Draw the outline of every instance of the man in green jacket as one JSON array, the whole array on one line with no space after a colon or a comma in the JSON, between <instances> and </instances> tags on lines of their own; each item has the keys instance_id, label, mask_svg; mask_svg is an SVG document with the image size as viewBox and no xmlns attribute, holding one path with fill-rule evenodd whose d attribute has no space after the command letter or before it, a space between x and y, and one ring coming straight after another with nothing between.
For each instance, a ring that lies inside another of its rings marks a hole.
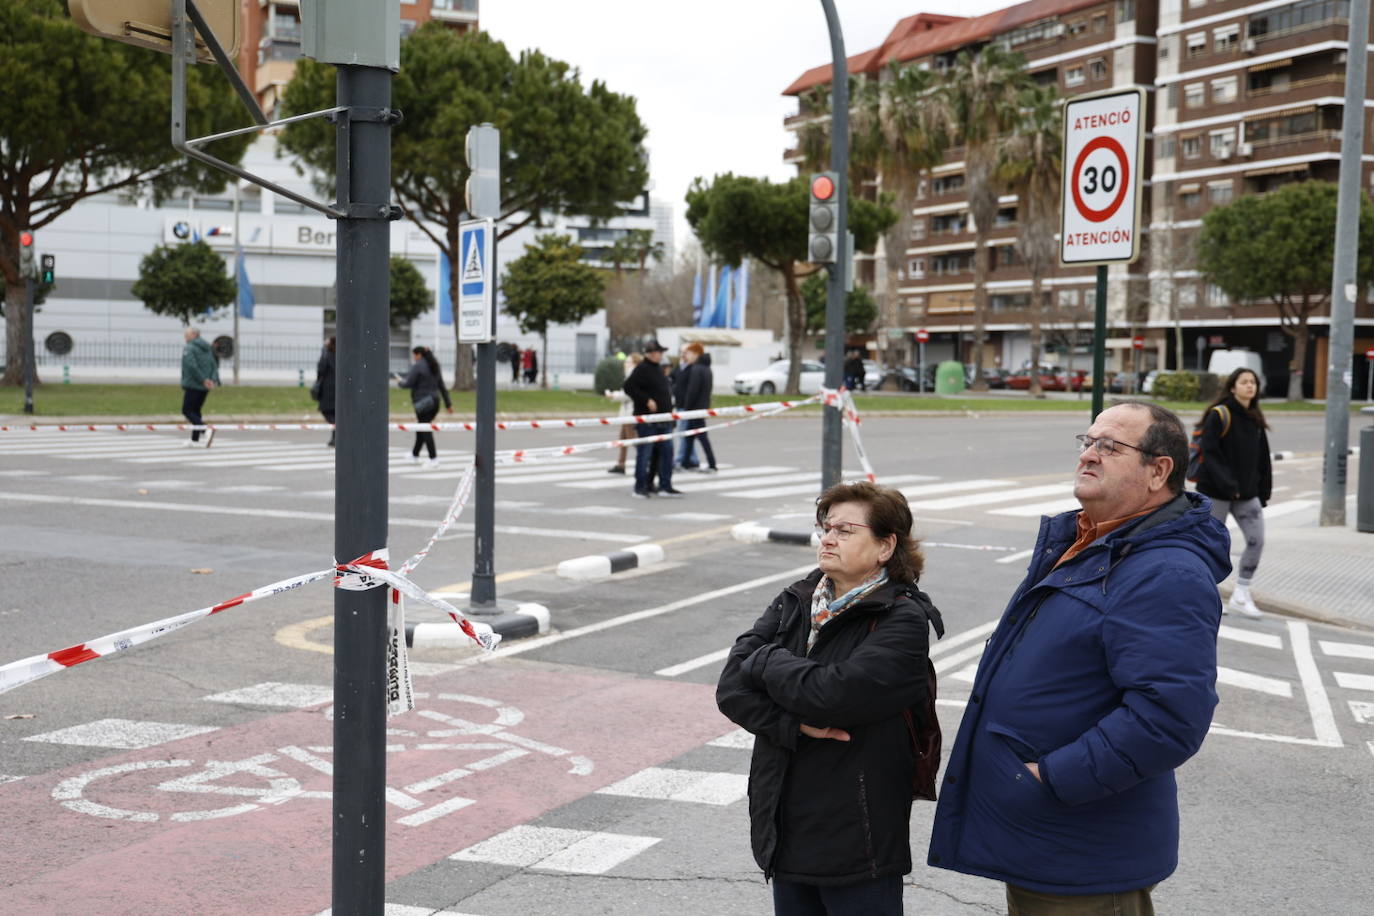
<instances>
[{"instance_id":1,"label":"man in green jacket","mask_svg":"<svg viewBox=\"0 0 1374 916\"><path fill-rule=\"evenodd\" d=\"M182 412L189 424L199 427L203 425L201 409L210 391L220 383L218 372L218 361L210 344L201 338L199 330L188 327L185 332L185 346L183 351L181 367L181 386L183 390ZM184 447L195 447L200 445L201 430L197 429L192 431L190 440L184 443ZM209 448L214 438L214 430L206 430L203 446Z\"/></svg>"}]
</instances>

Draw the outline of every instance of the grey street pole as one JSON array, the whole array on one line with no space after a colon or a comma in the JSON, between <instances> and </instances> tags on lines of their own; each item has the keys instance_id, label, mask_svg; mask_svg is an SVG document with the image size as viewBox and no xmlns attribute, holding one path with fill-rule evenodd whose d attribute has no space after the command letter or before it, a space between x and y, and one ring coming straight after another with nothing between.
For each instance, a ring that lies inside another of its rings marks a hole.
<instances>
[{"instance_id":1,"label":"grey street pole","mask_svg":"<svg viewBox=\"0 0 1374 916\"><path fill-rule=\"evenodd\" d=\"M496 400L495 357L496 343L493 338L476 344L476 400L474 520L474 561L470 594L471 609L493 614L498 613L494 566L494 468ZM470 129L466 144L468 162L471 173L468 186L468 208L472 217L496 220L500 215L500 134L494 126L485 123ZM492 258L489 265L487 283L497 283L495 227L493 222ZM462 251L456 269L462 270Z\"/></svg>"},{"instance_id":2,"label":"grey street pole","mask_svg":"<svg viewBox=\"0 0 1374 916\"><path fill-rule=\"evenodd\" d=\"M1340 170L1338 206L1332 282L1330 331L1328 342L1328 364L1322 497L1319 520L1321 526L1345 526L1346 516L1348 431L1353 345L1354 300L1357 292L1356 272L1359 228L1361 155L1364 147L1364 109L1369 21L1369 0L1351 0Z\"/></svg>"},{"instance_id":3,"label":"grey street pole","mask_svg":"<svg viewBox=\"0 0 1374 916\"><path fill-rule=\"evenodd\" d=\"M31 272L25 274L25 309L26 331L23 342L24 352L24 383L25 387L23 413L31 415L34 413L33 385L36 371L35 362L36 356L34 342L35 280Z\"/></svg>"},{"instance_id":4,"label":"grey street pole","mask_svg":"<svg viewBox=\"0 0 1374 916\"><path fill-rule=\"evenodd\" d=\"M388 417L391 70L379 67L339 65L337 69L337 104L346 109L337 115L337 204L348 216L337 221L337 313L335 558L345 563L388 544ZM388 636L388 588L360 590L335 589L334 732L332 900L334 916L380 916L384 905L386 751L386 643Z\"/></svg>"},{"instance_id":5,"label":"grey street pole","mask_svg":"<svg viewBox=\"0 0 1374 916\"><path fill-rule=\"evenodd\" d=\"M838 206L837 234L842 249L830 269L827 290L825 365L825 386L833 390L839 388L842 382L845 324L845 293L848 273L851 269L848 247L844 242L847 233L848 173L849 148L848 140L849 120L848 77L842 30L833 0L821 0L828 26L832 55L831 169L836 175ZM836 404L823 408L821 491L841 481L842 467L842 418L840 405Z\"/></svg>"},{"instance_id":6,"label":"grey street pole","mask_svg":"<svg viewBox=\"0 0 1374 916\"><path fill-rule=\"evenodd\" d=\"M243 251L241 242L240 225L241 199L241 180L236 178L234 184L233 212L234 216L233 234L234 242L234 262L232 268L237 285L239 278L238 265ZM232 382L236 386L240 385L240 303L236 297L233 310Z\"/></svg>"},{"instance_id":7,"label":"grey street pole","mask_svg":"<svg viewBox=\"0 0 1374 916\"><path fill-rule=\"evenodd\" d=\"M1091 417L1094 421L1103 409L1106 386L1105 373L1105 355L1108 266L1100 263L1096 269L1096 299L1094 317L1093 374L1093 386L1091 412Z\"/></svg>"}]
</instances>

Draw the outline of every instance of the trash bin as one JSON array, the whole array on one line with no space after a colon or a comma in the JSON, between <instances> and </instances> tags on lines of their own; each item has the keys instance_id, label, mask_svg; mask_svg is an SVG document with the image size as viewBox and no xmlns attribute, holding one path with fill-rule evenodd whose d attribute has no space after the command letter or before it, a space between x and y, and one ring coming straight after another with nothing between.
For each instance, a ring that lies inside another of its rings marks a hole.
<instances>
[{"instance_id":1,"label":"trash bin","mask_svg":"<svg viewBox=\"0 0 1374 916\"><path fill-rule=\"evenodd\" d=\"M1374 533L1374 425L1362 429L1360 435L1360 455L1356 503L1357 507L1357 531ZM1374 407L1363 407L1360 412L1374 420Z\"/></svg>"},{"instance_id":2,"label":"trash bin","mask_svg":"<svg viewBox=\"0 0 1374 916\"><path fill-rule=\"evenodd\" d=\"M958 394L965 390L965 368L962 363L955 361L944 361L939 364L936 370L935 390L937 394L944 395Z\"/></svg>"}]
</instances>

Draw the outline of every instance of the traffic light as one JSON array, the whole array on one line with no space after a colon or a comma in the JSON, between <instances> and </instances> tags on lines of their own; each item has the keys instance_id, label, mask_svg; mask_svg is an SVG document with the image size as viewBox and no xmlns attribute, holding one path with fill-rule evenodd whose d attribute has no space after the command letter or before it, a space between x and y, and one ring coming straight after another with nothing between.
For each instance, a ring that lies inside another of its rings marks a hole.
<instances>
[{"instance_id":1,"label":"traffic light","mask_svg":"<svg viewBox=\"0 0 1374 916\"><path fill-rule=\"evenodd\" d=\"M808 223L808 237L807 260L812 263L833 263L837 261L840 248L838 232L839 214L839 197L838 174L834 172L823 172L813 175L810 181L810 201Z\"/></svg>"},{"instance_id":2,"label":"traffic light","mask_svg":"<svg viewBox=\"0 0 1374 916\"><path fill-rule=\"evenodd\" d=\"M24 277L35 277L34 248L34 237L32 232L25 230L20 232L20 275Z\"/></svg>"},{"instance_id":3,"label":"traffic light","mask_svg":"<svg viewBox=\"0 0 1374 916\"><path fill-rule=\"evenodd\" d=\"M39 279L41 283L50 285L54 282L55 276L55 256L50 254L44 254L40 256L40 270Z\"/></svg>"}]
</instances>

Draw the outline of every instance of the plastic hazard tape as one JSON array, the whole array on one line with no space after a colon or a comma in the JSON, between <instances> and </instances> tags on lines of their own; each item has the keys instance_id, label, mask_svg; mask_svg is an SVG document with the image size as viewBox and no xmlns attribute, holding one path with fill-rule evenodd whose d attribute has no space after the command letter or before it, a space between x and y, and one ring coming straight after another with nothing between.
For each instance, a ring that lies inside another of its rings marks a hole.
<instances>
[{"instance_id":1,"label":"plastic hazard tape","mask_svg":"<svg viewBox=\"0 0 1374 916\"><path fill-rule=\"evenodd\" d=\"M497 421L494 426L502 431L557 429L674 421L707 418L716 418L775 412L816 403L820 395L797 401L783 401L642 415L621 415L602 417ZM325 423L211 424L194 425L181 423L117 424L0 425L0 432L48 432L157 431L161 432L216 431L326 431L334 429L334 424ZM397 423L388 425L392 431L476 431L478 423L470 421L440 423Z\"/></svg>"},{"instance_id":2,"label":"plastic hazard tape","mask_svg":"<svg viewBox=\"0 0 1374 916\"><path fill-rule=\"evenodd\" d=\"M868 481L876 482L877 476L864 447L859 429L861 418L850 391L842 386L839 390L822 389L821 399L828 406L834 406L841 410L843 424L850 433L856 453Z\"/></svg>"}]
</instances>

